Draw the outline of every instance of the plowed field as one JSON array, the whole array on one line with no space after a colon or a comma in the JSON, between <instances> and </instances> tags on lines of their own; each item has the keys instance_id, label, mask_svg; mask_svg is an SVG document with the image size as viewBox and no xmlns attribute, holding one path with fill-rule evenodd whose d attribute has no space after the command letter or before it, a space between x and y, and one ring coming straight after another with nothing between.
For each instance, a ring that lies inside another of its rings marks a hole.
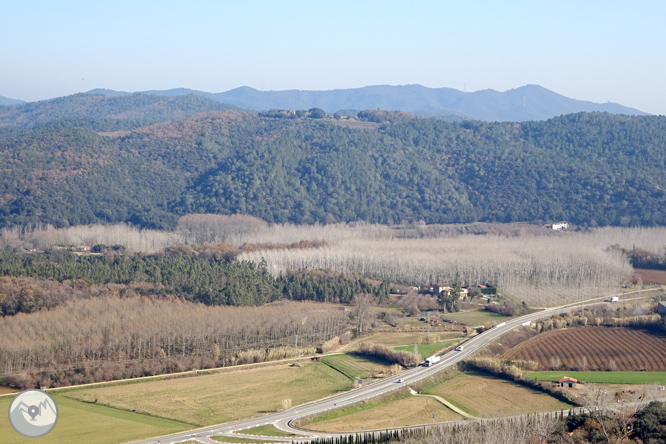
<instances>
[{"instance_id":1,"label":"plowed field","mask_svg":"<svg viewBox=\"0 0 666 444\"><path fill-rule=\"evenodd\" d=\"M602 370L635 371L666 371L666 336L661 329L650 330L615 327L585 327L550 331L537 336L516 346L503 355L503 359L530 360L538 362L541 369Z\"/></svg>"}]
</instances>

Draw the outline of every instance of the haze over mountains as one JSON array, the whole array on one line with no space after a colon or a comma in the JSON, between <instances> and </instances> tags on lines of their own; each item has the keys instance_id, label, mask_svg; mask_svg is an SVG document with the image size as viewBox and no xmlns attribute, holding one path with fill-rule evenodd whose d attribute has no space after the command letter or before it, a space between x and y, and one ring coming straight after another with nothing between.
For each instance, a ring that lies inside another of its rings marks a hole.
<instances>
[{"instance_id":1,"label":"haze over mountains","mask_svg":"<svg viewBox=\"0 0 666 444\"><path fill-rule=\"evenodd\" d=\"M19 105L25 103L25 102L21 100L17 100L9 98L2 96L0 96L0 106L8 106Z\"/></svg>"},{"instance_id":2,"label":"haze over mountains","mask_svg":"<svg viewBox=\"0 0 666 444\"><path fill-rule=\"evenodd\" d=\"M272 109L308 109L317 107L331 113L347 110L383 109L409 112L426 117L433 117L451 121L472 120L495 121L517 121L544 120L560 115L581 112L607 112L615 114L647 115L642 111L613 103L596 103L568 98L537 85L529 85L503 92L488 90L465 92L450 88L429 88L417 85L391 86L382 85L359 88L318 91L288 90L284 91L260 91L246 86L220 93L211 93L181 88L177 89L144 91L140 94L173 98L190 95L200 96L215 102L248 110L260 111ZM112 97L124 97L138 94L104 89L94 89L84 94ZM8 100L15 103L0 103L7 105L17 105L16 101L0 97L4 101Z\"/></svg>"}]
</instances>

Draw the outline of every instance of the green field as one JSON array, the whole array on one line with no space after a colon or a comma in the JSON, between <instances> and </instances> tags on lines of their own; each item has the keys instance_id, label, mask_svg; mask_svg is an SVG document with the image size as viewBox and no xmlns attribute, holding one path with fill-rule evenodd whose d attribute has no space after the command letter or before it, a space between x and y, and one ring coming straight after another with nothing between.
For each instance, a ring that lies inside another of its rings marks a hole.
<instances>
[{"instance_id":1,"label":"green field","mask_svg":"<svg viewBox=\"0 0 666 444\"><path fill-rule=\"evenodd\" d=\"M583 382L594 383L627 384L657 384L666 385L666 372L606 371L573 371L569 372L557 371L544 371L540 372L531 372L526 374L526 377L543 381L556 381L564 377L571 377Z\"/></svg>"},{"instance_id":2,"label":"green field","mask_svg":"<svg viewBox=\"0 0 666 444\"><path fill-rule=\"evenodd\" d=\"M42 438L34 439L22 437L11 428L6 414L0 415L0 441L4 444L23 444L27 443L52 444L112 444L131 441L174 433L193 428L183 423L88 403L79 402L59 395L52 395L58 406L59 414L58 422L52 432ZM12 397L0 398L0 411L7 413Z\"/></svg>"},{"instance_id":3,"label":"green field","mask_svg":"<svg viewBox=\"0 0 666 444\"><path fill-rule=\"evenodd\" d=\"M386 362L372 357L348 354L335 355L327 356L321 359L321 362L333 368L353 380L358 379L366 379L383 372L389 370L390 365Z\"/></svg>"},{"instance_id":4,"label":"green field","mask_svg":"<svg viewBox=\"0 0 666 444\"><path fill-rule=\"evenodd\" d=\"M454 313L449 313L442 316L443 319L455 321L472 326L481 326L487 323L492 323L501 322L509 319L508 317L484 310L477 310L473 311Z\"/></svg>"},{"instance_id":5,"label":"green field","mask_svg":"<svg viewBox=\"0 0 666 444\"><path fill-rule=\"evenodd\" d=\"M148 413L156 416L175 419L202 426L242 419L283 410L283 401L289 400L293 406L318 399L351 388L351 380L332 368L319 362L295 366L283 364L251 369L235 370L208 375L168 380L157 380L132 384L90 388L70 391L64 396L86 401L96 400L106 405Z\"/></svg>"},{"instance_id":6,"label":"green field","mask_svg":"<svg viewBox=\"0 0 666 444\"><path fill-rule=\"evenodd\" d=\"M218 442L231 443L266 443L266 441L250 439L238 437L220 436L214 436L210 439ZM191 442L194 444L202 444L199 442ZM186 443L179 443L182 444L188 444Z\"/></svg>"},{"instance_id":7,"label":"green field","mask_svg":"<svg viewBox=\"0 0 666 444\"><path fill-rule=\"evenodd\" d=\"M483 374L469 373L459 373L453 377L438 384L425 386L424 393L440 396L467 413L477 417L489 418L568 409L570 406L542 392L536 391L513 382Z\"/></svg>"},{"instance_id":8,"label":"green field","mask_svg":"<svg viewBox=\"0 0 666 444\"><path fill-rule=\"evenodd\" d=\"M269 425L265 425L239 431L239 433L250 435L273 436L290 437L298 435L292 433L281 430L271 424L267 424Z\"/></svg>"},{"instance_id":9,"label":"green field","mask_svg":"<svg viewBox=\"0 0 666 444\"><path fill-rule=\"evenodd\" d=\"M418 352L424 359L433 355L437 352L451 345L461 341L463 339L459 338L431 344L418 344L417 346ZM393 347L397 350L412 352L413 350L413 345L404 345L406 346Z\"/></svg>"}]
</instances>

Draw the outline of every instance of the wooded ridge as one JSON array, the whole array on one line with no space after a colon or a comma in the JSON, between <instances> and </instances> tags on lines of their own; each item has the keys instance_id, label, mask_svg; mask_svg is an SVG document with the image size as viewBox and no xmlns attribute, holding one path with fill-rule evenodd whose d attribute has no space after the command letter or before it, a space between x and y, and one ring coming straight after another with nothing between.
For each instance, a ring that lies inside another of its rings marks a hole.
<instances>
[{"instance_id":1,"label":"wooded ridge","mask_svg":"<svg viewBox=\"0 0 666 444\"><path fill-rule=\"evenodd\" d=\"M661 225L666 219L666 117L582 113L557 117L544 122L506 123L467 122L455 124L429 119L404 118L382 123L366 121L362 129L349 128L349 119L316 118L271 118L235 111L214 111L148 127L137 113L131 119L87 117L24 127L11 126L0 130L0 227L44 223L58 227L94 223L127 222L147 228L173 228L179 215L191 213L248 214L272 223L323 223L361 220L387 224L422 221L429 223L503 222L524 221L542 223L565 220L581 226L614 225Z\"/></svg>"}]
</instances>

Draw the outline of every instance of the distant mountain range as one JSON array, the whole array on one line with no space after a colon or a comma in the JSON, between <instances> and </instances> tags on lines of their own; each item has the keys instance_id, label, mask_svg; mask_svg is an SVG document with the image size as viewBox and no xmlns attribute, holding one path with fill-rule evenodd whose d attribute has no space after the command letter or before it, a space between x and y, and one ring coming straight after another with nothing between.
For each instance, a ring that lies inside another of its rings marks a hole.
<instances>
[{"instance_id":1,"label":"distant mountain range","mask_svg":"<svg viewBox=\"0 0 666 444\"><path fill-rule=\"evenodd\" d=\"M260 91L246 86L220 93L211 93L181 88L177 89L144 91L143 94L172 97L192 94L248 110L291 109L307 109L319 107L331 114L340 110L361 110L370 109L399 110L423 116L454 120L513 121L544 120L560 115L581 112L607 112L615 114L647 115L642 111L613 103L602 104L568 98L537 85L529 85L503 92L488 90L465 92L450 88L429 88L418 85L398 86L370 86L361 88L320 91L287 90L283 91ZM126 96L132 93L101 89L95 89L85 93L91 95L116 96Z\"/></svg>"},{"instance_id":2,"label":"distant mountain range","mask_svg":"<svg viewBox=\"0 0 666 444\"><path fill-rule=\"evenodd\" d=\"M361 88L320 91L287 90L283 91L260 91L246 86L220 93L211 93L187 89L155 90L133 93L103 89L95 89L87 92L49 100L28 103L0 96L0 126L15 125L28 125L61 119L87 118L141 119L156 122L175 120L201 112L229 109L260 111L280 109L306 110L319 107L331 114L336 112L346 115L369 109L396 110L449 121L481 120L486 121L540 121L561 115L582 112L608 112L613 114L646 115L643 111L612 103L601 104L568 98L537 85L529 85L504 92L486 90L468 93L449 88L429 88L418 85L399 86L370 86Z\"/></svg>"},{"instance_id":3,"label":"distant mountain range","mask_svg":"<svg viewBox=\"0 0 666 444\"><path fill-rule=\"evenodd\" d=\"M20 100L13 99L2 96L0 96L0 106L8 106L19 105L25 103L24 101Z\"/></svg>"}]
</instances>

